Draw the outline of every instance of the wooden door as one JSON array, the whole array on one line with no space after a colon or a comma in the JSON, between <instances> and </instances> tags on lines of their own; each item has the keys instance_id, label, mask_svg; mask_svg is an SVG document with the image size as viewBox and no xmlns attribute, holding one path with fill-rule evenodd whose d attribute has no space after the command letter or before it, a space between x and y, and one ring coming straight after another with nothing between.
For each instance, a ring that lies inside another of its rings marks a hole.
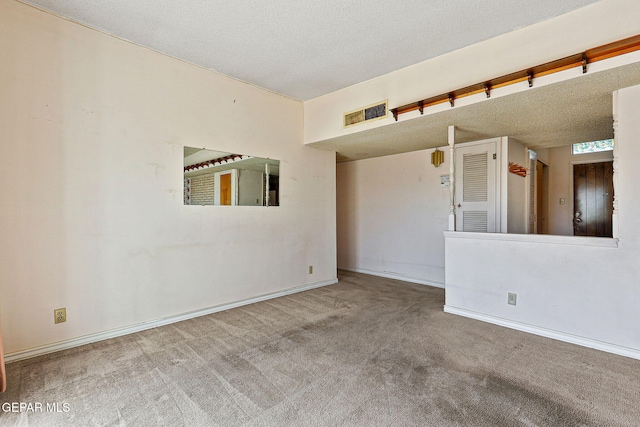
<instances>
[{"instance_id":1,"label":"wooden door","mask_svg":"<svg viewBox=\"0 0 640 427\"><path fill-rule=\"evenodd\" d=\"M613 167L612 162L595 163L574 165L574 215L573 220L575 236L612 237L613 189Z\"/></svg>"},{"instance_id":2,"label":"wooden door","mask_svg":"<svg viewBox=\"0 0 640 427\"><path fill-rule=\"evenodd\" d=\"M220 205L231 205L231 197L232 193L231 182L231 173L229 173L220 175Z\"/></svg>"}]
</instances>

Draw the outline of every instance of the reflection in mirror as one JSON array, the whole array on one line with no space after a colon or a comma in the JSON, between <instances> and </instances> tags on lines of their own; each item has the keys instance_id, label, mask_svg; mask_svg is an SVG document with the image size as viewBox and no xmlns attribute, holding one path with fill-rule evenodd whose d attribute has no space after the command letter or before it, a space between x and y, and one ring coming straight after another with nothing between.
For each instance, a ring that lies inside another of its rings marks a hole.
<instances>
[{"instance_id":1,"label":"reflection in mirror","mask_svg":"<svg viewBox=\"0 0 640 427\"><path fill-rule=\"evenodd\" d=\"M279 161L275 160L231 153L188 147L184 146L184 205L229 205L252 206L279 206Z\"/></svg>"}]
</instances>

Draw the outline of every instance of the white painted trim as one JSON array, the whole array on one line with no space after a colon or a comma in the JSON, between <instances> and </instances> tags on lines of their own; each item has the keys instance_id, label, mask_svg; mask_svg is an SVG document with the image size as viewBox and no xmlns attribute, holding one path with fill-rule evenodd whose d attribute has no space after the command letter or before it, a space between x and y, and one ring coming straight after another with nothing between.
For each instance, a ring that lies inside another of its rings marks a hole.
<instances>
[{"instance_id":1,"label":"white painted trim","mask_svg":"<svg viewBox=\"0 0 640 427\"><path fill-rule=\"evenodd\" d=\"M552 244L559 245L582 246L599 247L618 248L619 239L606 237L563 236L559 235L547 235L492 233L454 232L444 231L445 238L455 238L477 240L486 240L509 241L528 243Z\"/></svg>"},{"instance_id":2,"label":"white painted trim","mask_svg":"<svg viewBox=\"0 0 640 427\"><path fill-rule=\"evenodd\" d=\"M434 287L440 288L444 289L446 284L437 282L429 281L424 280L410 277L395 273L373 271L371 270L356 268L347 268L339 267L339 269L351 272L361 273L370 275L403 281L413 283Z\"/></svg>"},{"instance_id":3,"label":"white painted trim","mask_svg":"<svg viewBox=\"0 0 640 427\"><path fill-rule=\"evenodd\" d=\"M614 139L613 162L613 187L614 191L613 200L612 229L612 237L617 238L619 237L619 194L618 196L615 189L619 189L618 179L619 171L619 142L618 119L619 115L618 108L618 92L617 90L612 93L613 103L613 123Z\"/></svg>"},{"instance_id":4,"label":"white painted trim","mask_svg":"<svg viewBox=\"0 0 640 427\"><path fill-rule=\"evenodd\" d=\"M496 209L497 215L496 219L495 232L508 233L508 180L509 170L508 166L509 156L509 137L500 137L496 144L496 148L497 158L495 168L496 181L495 185L496 189Z\"/></svg>"},{"instance_id":5,"label":"white painted trim","mask_svg":"<svg viewBox=\"0 0 640 427\"><path fill-rule=\"evenodd\" d=\"M448 222L448 231L455 231L455 223L456 219L455 206L455 176L456 164L455 159L456 155L455 150L455 126L451 125L448 128L448 144L450 148L450 167L449 171L450 189L449 187L450 195L450 210Z\"/></svg>"},{"instance_id":6,"label":"white painted trim","mask_svg":"<svg viewBox=\"0 0 640 427\"><path fill-rule=\"evenodd\" d=\"M531 166L532 160L537 167L537 152L526 147L528 158L528 163L527 165L528 171L525 178L526 180L526 198L525 221L527 234L537 234L538 221L537 214L538 209L537 196L538 189L537 182L537 173L536 168L532 170ZM532 181L533 180L534 192L531 191ZM530 205L533 197L533 207ZM532 209L534 213L532 218L531 213Z\"/></svg>"},{"instance_id":7,"label":"white painted trim","mask_svg":"<svg viewBox=\"0 0 640 427\"><path fill-rule=\"evenodd\" d=\"M93 343L171 324L194 318L219 312L247 305L292 294L338 283L338 278L330 280L317 282L255 297L243 300L176 315L136 324L103 332L88 335L58 342L8 354L5 355L5 363L10 363L51 353Z\"/></svg>"},{"instance_id":8,"label":"white painted trim","mask_svg":"<svg viewBox=\"0 0 640 427\"><path fill-rule=\"evenodd\" d=\"M520 331L577 345L627 357L640 360L640 351L630 348L590 339L574 335L534 326L527 324L496 317L445 305L444 312L469 318Z\"/></svg>"}]
</instances>

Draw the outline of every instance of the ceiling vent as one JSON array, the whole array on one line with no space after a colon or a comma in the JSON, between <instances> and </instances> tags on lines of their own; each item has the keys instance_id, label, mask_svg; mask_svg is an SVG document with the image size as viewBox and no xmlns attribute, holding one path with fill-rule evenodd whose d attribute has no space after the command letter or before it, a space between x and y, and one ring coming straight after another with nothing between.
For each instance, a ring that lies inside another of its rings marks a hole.
<instances>
[{"instance_id":1,"label":"ceiling vent","mask_svg":"<svg viewBox=\"0 0 640 427\"><path fill-rule=\"evenodd\" d=\"M386 100L379 103L375 104L350 112L344 114L344 128L370 121L386 118L388 114L388 101Z\"/></svg>"}]
</instances>

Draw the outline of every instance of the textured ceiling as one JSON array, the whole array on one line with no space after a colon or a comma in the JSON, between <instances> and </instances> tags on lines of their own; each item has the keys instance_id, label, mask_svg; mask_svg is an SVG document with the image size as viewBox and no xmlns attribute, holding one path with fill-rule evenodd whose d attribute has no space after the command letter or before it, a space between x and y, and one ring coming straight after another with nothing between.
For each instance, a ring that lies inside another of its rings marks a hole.
<instances>
[{"instance_id":1,"label":"textured ceiling","mask_svg":"<svg viewBox=\"0 0 640 427\"><path fill-rule=\"evenodd\" d=\"M324 0L320 1L262 0L229 1L225 0L104 0L98 1L76 0L30 0L25 2L105 32L178 58L296 99L307 100L390 72L537 22L542 21L592 3L597 0L482 0L404 0L400 2L385 0Z\"/></svg>"}]
</instances>

